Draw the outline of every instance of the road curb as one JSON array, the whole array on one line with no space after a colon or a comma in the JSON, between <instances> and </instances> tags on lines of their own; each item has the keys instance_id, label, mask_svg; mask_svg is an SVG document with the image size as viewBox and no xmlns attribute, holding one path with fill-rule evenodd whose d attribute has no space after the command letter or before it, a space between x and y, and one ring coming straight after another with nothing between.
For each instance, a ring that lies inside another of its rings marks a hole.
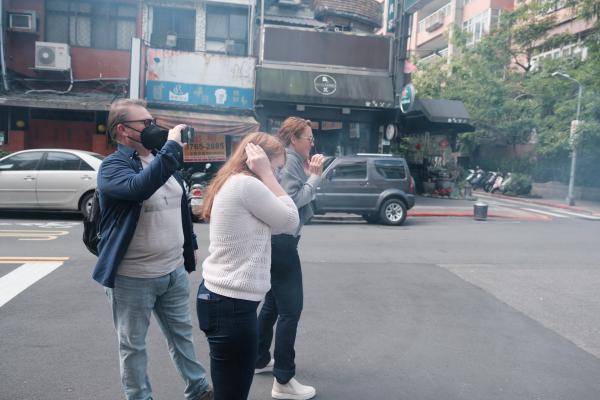
<instances>
[{"instance_id":1,"label":"road curb","mask_svg":"<svg viewBox=\"0 0 600 400\"><path fill-rule=\"evenodd\" d=\"M496 198L531 204L542 205L542 206L553 207L573 211L585 213L589 214L593 216L598 214L594 211L584 208L574 206L570 206L566 204L549 201L544 201L542 200L508 196L500 194L480 193L474 193L477 195L484 198Z\"/></svg>"}]
</instances>

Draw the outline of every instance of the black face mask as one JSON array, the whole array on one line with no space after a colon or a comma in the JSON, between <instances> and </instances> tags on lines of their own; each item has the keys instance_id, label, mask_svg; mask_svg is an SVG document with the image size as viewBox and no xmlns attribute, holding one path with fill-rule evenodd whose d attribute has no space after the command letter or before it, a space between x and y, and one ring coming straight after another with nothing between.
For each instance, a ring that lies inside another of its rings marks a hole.
<instances>
[{"instance_id":1,"label":"black face mask","mask_svg":"<svg viewBox=\"0 0 600 400\"><path fill-rule=\"evenodd\" d=\"M128 138L131 140L142 144L146 149L151 150L159 150L163 147L167 140L168 134L168 130L162 128L154 124L152 124L141 131L131 128L141 133L141 141L136 140L130 137Z\"/></svg>"}]
</instances>

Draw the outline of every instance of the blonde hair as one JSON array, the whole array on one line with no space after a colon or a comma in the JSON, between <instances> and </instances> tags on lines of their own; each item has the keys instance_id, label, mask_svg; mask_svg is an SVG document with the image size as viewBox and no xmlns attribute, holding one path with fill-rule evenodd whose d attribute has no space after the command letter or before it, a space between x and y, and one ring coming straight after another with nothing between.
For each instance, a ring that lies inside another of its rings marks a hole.
<instances>
[{"instance_id":1,"label":"blonde hair","mask_svg":"<svg viewBox=\"0 0 600 400\"><path fill-rule=\"evenodd\" d=\"M245 137L239 144L237 148L231 157L223 166L212 180L205 193L202 213L202 217L209 222L215 196L226 182L231 176L242 173L257 177L246 164L247 156L245 148L248 143L252 143L258 145L263 149L270 160L280 155L286 156L285 149L280 141L275 137L265 133L260 132L256 132Z\"/></svg>"},{"instance_id":2,"label":"blonde hair","mask_svg":"<svg viewBox=\"0 0 600 400\"><path fill-rule=\"evenodd\" d=\"M108 132L110 135L111 139L115 140L116 126L120 123L127 121L130 109L135 106L140 107L146 107L147 103L143 100L139 99L119 99L111 104L108 116L107 122Z\"/></svg>"}]
</instances>

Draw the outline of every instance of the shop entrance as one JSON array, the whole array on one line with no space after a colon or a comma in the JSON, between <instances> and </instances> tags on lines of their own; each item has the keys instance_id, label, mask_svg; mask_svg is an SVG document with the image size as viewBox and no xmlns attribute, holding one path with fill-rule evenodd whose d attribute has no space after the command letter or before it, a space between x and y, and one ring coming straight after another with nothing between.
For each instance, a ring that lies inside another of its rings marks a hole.
<instances>
[{"instance_id":1,"label":"shop entrance","mask_svg":"<svg viewBox=\"0 0 600 400\"><path fill-rule=\"evenodd\" d=\"M313 153L318 153L330 156L335 156L350 155L360 153L373 153L377 152L379 136L374 124L361 122L328 120L307 118L311 121L311 125L315 142ZM267 133L276 134L284 118L267 118Z\"/></svg>"}]
</instances>

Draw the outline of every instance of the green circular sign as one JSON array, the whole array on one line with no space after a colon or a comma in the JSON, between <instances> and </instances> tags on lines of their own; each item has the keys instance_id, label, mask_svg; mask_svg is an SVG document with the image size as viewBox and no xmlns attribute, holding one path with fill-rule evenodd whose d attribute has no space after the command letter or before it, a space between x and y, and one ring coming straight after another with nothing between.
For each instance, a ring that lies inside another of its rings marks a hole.
<instances>
[{"instance_id":1,"label":"green circular sign","mask_svg":"<svg viewBox=\"0 0 600 400\"><path fill-rule=\"evenodd\" d=\"M409 112L412 108L414 104L415 97L416 91L412 84L407 84L403 89L401 94L400 103L400 108L403 113Z\"/></svg>"}]
</instances>

